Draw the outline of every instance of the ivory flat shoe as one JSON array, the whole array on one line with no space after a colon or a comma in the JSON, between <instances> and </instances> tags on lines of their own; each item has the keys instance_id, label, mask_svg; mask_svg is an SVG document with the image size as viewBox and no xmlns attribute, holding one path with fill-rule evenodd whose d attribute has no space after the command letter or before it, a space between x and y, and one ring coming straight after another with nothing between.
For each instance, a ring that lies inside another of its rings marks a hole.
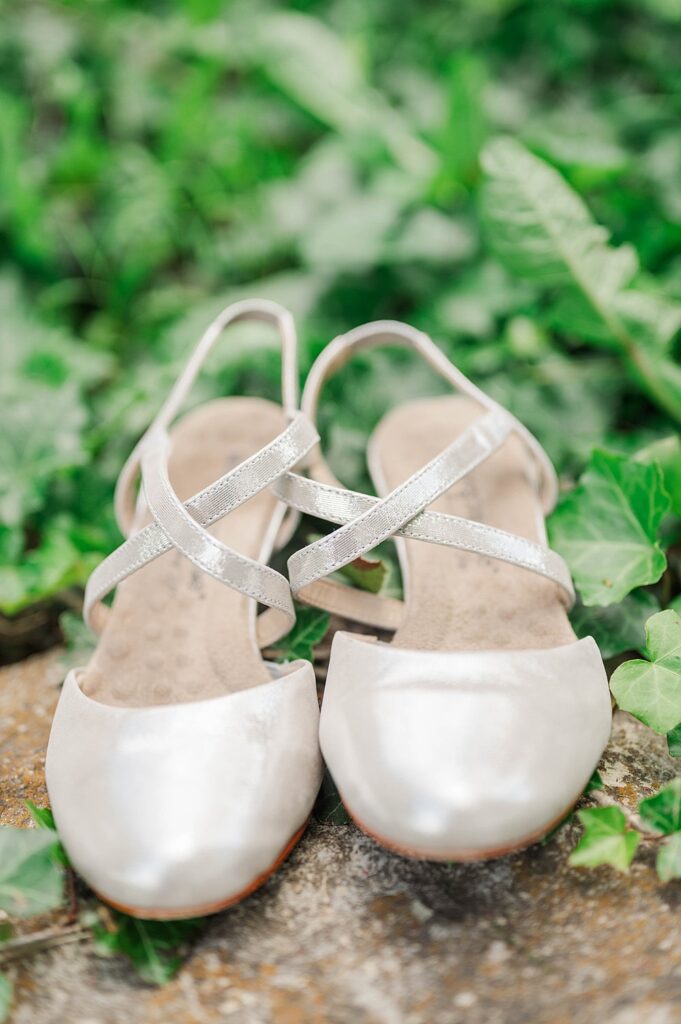
<instances>
[{"instance_id":1,"label":"ivory flat shoe","mask_svg":"<svg viewBox=\"0 0 681 1024\"><path fill-rule=\"evenodd\" d=\"M53 723L46 759L47 784L58 833L75 868L104 899L134 915L149 918L177 918L210 913L245 896L264 881L302 833L321 780L316 689L312 666L304 660L281 666L263 660L259 651L289 631L295 619L288 581L266 565L287 511L268 488L275 478L301 461L316 440L316 431L297 408L296 338L290 314L272 302L252 301L229 306L207 330L156 419L124 467L116 493L116 511L127 540L94 571L86 589L85 618L102 635L89 665L67 676ZM256 397L214 400L191 412L167 433L203 361L226 326L248 318L276 326L282 339L284 408ZM101 601L114 587L118 592L110 610ZM141 471L142 487L135 501L135 481ZM267 609L256 618L257 603Z\"/></svg>"},{"instance_id":2,"label":"ivory flat shoe","mask_svg":"<svg viewBox=\"0 0 681 1024\"><path fill-rule=\"evenodd\" d=\"M566 613L574 597L570 575L562 559L547 547L543 516L554 505L558 482L543 448L522 424L472 384L424 334L398 322L377 322L338 338L321 353L308 377L301 406L314 422L320 389L328 375L359 349L387 343L406 345L420 353L460 394L408 402L388 413L369 441L368 464L379 498L348 491L333 478L319 451L313 452L309 479L288 471L273 486L279 496L300 511L340 525L338 529L293 555L289 562L290 585L300 599L395 633L391 643L340 631L333 642L321 718L321 748L344 803L359 825L387 846L417 857L447 860L485 859L529 844L560 820L581 794L607 742L611 724L611 707L605 670L593 638L576 640ZM402 570L405 603L338 585L327 576L394 536Z\"/></svg>"}]
</instances>

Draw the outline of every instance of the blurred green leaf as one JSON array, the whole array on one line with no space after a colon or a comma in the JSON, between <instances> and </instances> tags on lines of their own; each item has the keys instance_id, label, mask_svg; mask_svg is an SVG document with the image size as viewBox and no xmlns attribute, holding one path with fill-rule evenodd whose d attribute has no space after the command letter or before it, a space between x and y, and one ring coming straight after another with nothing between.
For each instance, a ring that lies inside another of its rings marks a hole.
<instances>
[{"instance_id":1,"label":"blurred green leaf","mask_svg":"<svg viewBox=\"0 0 681 1024\"><path fill-rule=\"evenodd\" d=\"M681 757L681 723L669 732L668 731L667 738L668 748L670 756L675 757Z\"/></svg>"},{"instance_id":2,"label":"blurred green leaf","mask_svg":"<svg viewBox=\"0 0 681 1024\"><path fill-rule=\"evenodd\" d=\"M10 527L20 525L28 515L41 508L48 486L56 474L83 464L87 458L83 435L86 418L86 411L75 389L66 385L58 390L26 382L10 391L6 381L0 387L0 403L2 422L0 433L0 523Z\"/></svg>"},{"instance_id":3,"label":"blurred green leaf","mask_svg":"<svg viewBox=\"0 0 681 1024\"><path fill-rule=\"evenodd\" d=\"M481 162L487 178L483 194L483 215L494 251L511 270L546 287L561 287L568 290L568 296L592 340L600 337L619 350L651 396L671 416L681 422L681 369L662 351L679 325L680 307L654 296L627 290L638 270L638 259L631 246L609 247L607 231L595 223L584 203L557 172L512 138L497 138L486 147Z\"/></svg>"},{"instance_id":4,"label":"blurred green leaf","mask_svg":"<svg viewBox=\"0 0 681 1024\"><path fill-rule=\"evenodd\" d=\"M656 794L641 801L639 805L639 812L643 820L654 829L666 835L681 831L681 777L675 779Z\"/></svg>"},{"instance_id":5,"label":"blurred green leaf","mask_svg":"<svg viewBox=\"0 0 681 1024\"><path fill-rule=\"evenodd\" d=\"M668 733L681 723L681 616L669 608L651 617L646 626L646 661L637 659L626 662L618 667L611 677L610 684L613 695L622 709L629 712L659 733Z\"/></svg>"},{"instance_id":6,"label":"blurred green leaf","mask_svg":"<svg viewBox=\"0 0 681 1024\"><path fill-rule=\"evenodd\" d=\"M340 574L346 578L352 585L369 592L376 594L380 593L388 575L388 569L385 562L367 557L360 557L349 563L340 569Z\"/></svg>"},{"instance_id":7,"label":"blurred green leaf","mask_svg":"<svg viewBox=\"0 0 681 1024\"><path fill-rule=\"evenodd\" d=\"M42 829L23 829L0 825L0 909L14 917L26 917L46 912L60 905L63 898L63 873L55 857L56 836Z\"/></svg>"},{"instance_id":8,"label":"blurred green leaf","mask_svg":"<svg viewBox=\"0 0 681 1024\"><path fill-rule=\"evenodd\" d=\"M658 876L662 882L667 882L672 880L681 878L681 831L677 831L666 839L661 846L658 852L656 860L656 868Z\"/></svg>"},{"instance_id":9,"label":"blurred green leaf","mask_svg":"<svg viewBox=\"0 0 681 1024\"><path fill-rule=\"evenodd\" d=\"M111 909L103 919L97 922L92 928L95 951L102 956L123 955L129 960L142 980L153 985L164 985L174 977L183 962L182 947L203 929L203 919L191 919L172 921L145 920L134 918Z\"/></svg>"}]
</instances>

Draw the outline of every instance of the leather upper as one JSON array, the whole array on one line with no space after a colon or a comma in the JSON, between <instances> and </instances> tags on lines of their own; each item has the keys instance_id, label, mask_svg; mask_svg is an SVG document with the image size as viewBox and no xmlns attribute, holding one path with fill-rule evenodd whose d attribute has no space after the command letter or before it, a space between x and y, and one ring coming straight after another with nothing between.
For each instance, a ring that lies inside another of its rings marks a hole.
<instances>
[{"instance_id":1,"label":"leather upper","mask_svg":"<svg viewBox=\"0 0 681 1024\"><path fill-rule=\"evenodd\" d=\"M314 674L310 663L298 661L286 666L271 666L272 681L214 699L161 706L130 708L101 704L82 693L77 670L67 676L54 720L47 753L46 778L55 822L74 867L93 887L115 902L141 909L183 910L235 897L271 867L293 835L306 822L320 784L322 767L318 747L319 714Z\"/></svg>"},{"instance_id":2,"label":"leather upper","mask_svg":"<svg viewBox=\"0 0 681 1024\"><path fill-rule=\"evenodd\" d=\"M475 855L476 851L515 846L561 817L582 792L607 742L611 725L611 706L605 671L596 643L591 638L544 650L448 651L413 651L346 633L336 633L333 643L320 725L321 749L352 816L380 838L423 856Z\"/></svg>"}]
</instances>

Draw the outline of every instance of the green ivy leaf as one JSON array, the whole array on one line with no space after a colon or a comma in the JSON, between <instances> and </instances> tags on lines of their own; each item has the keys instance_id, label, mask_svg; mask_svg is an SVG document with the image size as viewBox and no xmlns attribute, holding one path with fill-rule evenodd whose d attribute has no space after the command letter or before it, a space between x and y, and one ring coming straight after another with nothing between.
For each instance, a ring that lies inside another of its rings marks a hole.
<instances>
[{"instance_id":1,"label":"green ivy leaf","mask_svg":"<svg viewBox=\"0 0 681 1024\"><path fill-rule=\"evenodd\" d=\"M584 791L585 795L595 791L604 789L604 784L601 776L598 770L595 769Z\"/></svg>"},{"instance_id":2,"label":"green ivy leaf","mask_svg":"<svg viewBox=\"0 0 681 1024\"><path fill-rule=\"evenodd\" d=\"M173 921L158 921L137 919L117 911L111 911L106 922L100 921L93 926L93 935L96 953L103 956L122 955L128 958L140 977L148 983L160 986L166 983L174 977L182 963L181 947L203 928L203 919L192 919Z\"/></svg>"},{"instance_id":3,"label":"green ivy leaf","mask_svg":"<svg viewBox=\"0 0 681 1024\"><path fill-rule=\"evenodd\" d=\"M633 659L618 667L611 677L610 688L619 706L639 719L659 733L668 733L681 723L681 618L674 610L668 609L651 617L646 626L646 652L649 660Z\"/></svg>"},{"instance_id":4,"label":"green ivy leaf","mask_svg":"<svg viewBox=\"0 0 681 1024\"><path fill-rule=\"evenodd\" d=\"M296 623L293 628L276 646L279 661L290 661L298 659L313 661L314 648L324 637L329 627L329 614L318 609L307 607L298 607Z\"/></svg>"},{"instance_id":5,"label":"green ivy leaf","mask_svg":"<svg viewBox=\"0 0 681 1024\"><path fill-rule=\"evenodd\" d=\"M571 866L596 867L607 863L619 871L627 871L636 851L641 835L634 830L628 829L625 815L618 807L602 807L579 810L578 816L585 829L584 834L570 857Z\"/></svg>"},{"instance_id":6,"label":"green ivy leaf","mask_svg":"<svg viewBox=\"0 0 681 1024\"><path fill-rule=\"evenodd\" d=\"M634 650L642 652L645 648L645 624L649 617L659 610L659 603L653 594L645 590L636 590L623 599L620 603L607 606L596 606L588 607L579 602L570 613L571 623L578 637L593 636L599 647L602 657L606 660L627 651Z\"/></svg>"},{"instance_id":7,"label":"green ivy leaf","mask_svg":"<svg viewBox=\"0 0 681 1024\"><path fill-rule=\"evenodd\" d=\"M681 723L669 732L668 731L667 738L668 750L671 757L681 757Z\"/></svg>"},{"instance_id":8,"label":"green ivy leaf","mask_svg":"<svg viewBox=\"0 0 681 1024\"><path fill-rule=\"evenodd\" d=\"M8 1020L12 1002L13 990L13 986L11 980L4 974L0 972L0 1024Z\"/></svg>"},{"instance_id":9,"label":"green ivy leaf","mask_svg":"<svg viewBox=\"0 0 681 1024\"><path fill-rule=\"evenodd\" d=\"M0 908L11 916L26 917L46 912L60 905L63 898L63 873L55 856L56 837L45 830L16 828L9 826L0 826Z\"/></svg>"},{"instance_id":10,"label":"green ivy leaf","mask_svg":"<svg viewBox=\"0 0 681 1024\"><path fill-rule=\"evenodd\" d=\"M681 777L678 777L654 796L645 799L640 802L639 811L642 819L653 828L662 833L668 835L681 830Z\"/></svg>"},{"instance_id":11,"label":"green ivy leaf","mask_svg":"<svg viewBox=\"0 0 681 1024\"><path fill-rule=\"evenodd\" d=\"M24 803L32 818L38 827L56 832L56 828L52 811L46 807L42 808L37 806L33 801L27 800Z\"/></svg>"},{"instance_id":12,"label":"green ivy leaf","mask_svg":"<svg viewBox=\"0 0 681 1024\"><path fill-rule=\"evenodd\" d=\"M319 793L314 808L314 815L317 821L330 824L339 825L348 824L351 820L342 802L332 778L327 770L324 774Z\"/></svg>"},{"instance_id":13,"label":"green ivy leaf","mask_svg":"<svg viewBox=\"0 0 681 1024\"><path fill-rule=\"evenodd\" d=\"M658 876L662 882L667 882L671 880L681 878L681 831L673 834L662 844L658 852L656 860L656 868Z\"/></svg>"},{"instance_id":14,"label":"green ivy leaf","mask_svg":"<svg viewBox=\"0 0 681 1024\"><path fill-rule=\"evenodd\" d=\"M665 487L671 498L672 511L681 517L681 438L677 435L672 435L651 443L635 454L636 460L648 464L656 461L662 469Z\"/></svg>"},{"instance_id":15,"label":"green ivy leaf","mask_svg":"<svg viewBox=\"0 0 681 1024\"><path fill-rule=\"evenodd\" d=\"M39 828L49 830L55 833L55 844L54 854L57 860L67 868L70 864L68 857L61 843L56 841L56 827L51 809L46 807L42 808L37 806L34 802L27 800L24 803L33 820Z\"/></svg>"},{"instance_id":16,"label":"green ivy leaf","mask_svg":"<svg viewBox=\"0 0 681 1024\"><path fill-rule=\"evenodd\" d=\"M360 589L376 594L380 593L388 575L388 568L384 561L360 557L344 566L339 570L340 574Z\"/></svg>"},{"instance_id":17,"label":"green ivy leaf","mask_svg":"<svg viewBox=\"0 0 681 1024\"><path fill-rule=\"evenodd\" d=\"M595 449L577 487L563 498L549 520L550 542L568 562L584 604L608 606L622 600L634 587L658 581L665 569L666 558L657 538L660 523L669 509L669 499L663 487L662 472L657 464L646 466L634 463L626 457Z\"/></svg>"}]
</instances>

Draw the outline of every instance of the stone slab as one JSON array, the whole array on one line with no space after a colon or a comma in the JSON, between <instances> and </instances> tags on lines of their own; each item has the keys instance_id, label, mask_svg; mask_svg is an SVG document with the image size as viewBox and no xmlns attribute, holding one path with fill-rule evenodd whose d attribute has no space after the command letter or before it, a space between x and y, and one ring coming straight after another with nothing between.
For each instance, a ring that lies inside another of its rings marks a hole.
<instances>
[{"instance_id":1,"label":"stone slab","mask_svg":"<svg viewBox=\"0 0 681 1024\"><path fill-rule=\"evenodd\" d=\"M579 837L579 825L569 823L549 842L490 863L456 866L410 861L382 849L352 826L314 822L287 862L265 886L244 903L211 919L175 980L160 990L143 984L123 960L98 958L85 935L10 965L17 991L14 1024L313 1024L642 1024L677 1024L681 1019L681 883L660 884L653 869L654 851L645 847L627 876L606 868L589 871L570 869L566 858ZM50 719L63 673L56 651L0 671L0 822L27 825L22 799L46 802L42 766ZM627 716L618 714L601 769L609 794L632 808L676 773L662 741ZM71 940L66 911L52 916L51 924ZM45 919L28 927L45 928Z\"/></svg>"}]
</instances>

